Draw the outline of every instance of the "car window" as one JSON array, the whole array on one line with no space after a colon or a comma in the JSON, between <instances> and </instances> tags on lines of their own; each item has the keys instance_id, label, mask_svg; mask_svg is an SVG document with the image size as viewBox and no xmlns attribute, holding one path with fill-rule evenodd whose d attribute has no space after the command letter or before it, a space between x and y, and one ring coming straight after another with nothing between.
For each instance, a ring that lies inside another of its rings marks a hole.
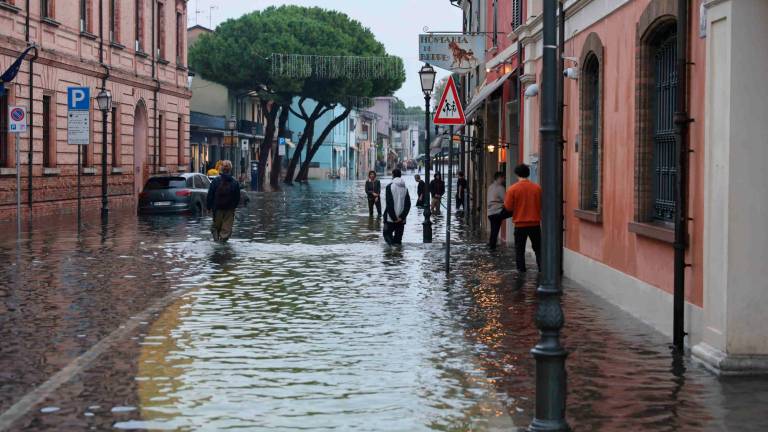
<instances>
[{"instance_id":1,"label":"car window","mask_svg":"<svg viewBox=\"0 0 768 432\"><path fill-rule=\"evenodd\" d=\"M186 180L186 184L187 188L193 188L195 187L193 183L193 178L191 177L187 177Z\"/></svg>"},{"instance_id":2,"label":"car window","mask_svg":"<svg viewBox=\"0 0 768 432\"><path fill-rule=\"evenodd\" d=\"M204 188L208 189L210 186L211 181L209 179L207 176L203 176L201 175L200 177L203 183L204 187Z\"/></svg>"},{"instance_id":3,"label":"car window","mask_svg":"<svg viewBox=\"0 0 768 432\"><path fill-rule=\"evenodd\" d=\"M188 187L186 180L182 177L155 177L149 179L144 188L146 190L175 189Z\"/></svg>"},{"instance_id":4,"label":"car window","mask_svg":"<svg viewBox=\"0 0 768 432\"><path fill-rule=\"evenodd\" d=\"M205 186L201 177L201 176L196 175L195 177L194 175L194 187L197 189L201 189L205 188Z\"/></svg>"}]
</instances>

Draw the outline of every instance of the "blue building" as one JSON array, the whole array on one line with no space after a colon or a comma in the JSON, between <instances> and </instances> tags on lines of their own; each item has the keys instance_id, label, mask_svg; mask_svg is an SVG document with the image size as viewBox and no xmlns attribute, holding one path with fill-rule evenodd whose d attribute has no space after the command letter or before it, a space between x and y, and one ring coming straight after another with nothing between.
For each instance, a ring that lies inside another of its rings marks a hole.
<instances>
[{"instance_id":1,"label":"blue building","mask_svg":"<svg viewBox=\"0 0 768 432\"><path fill-rule=\"evenodd\" d=\"M349 162L350 146L350 125L355 123L348 117L339 123L326 138L310 164L309 179L350 178ZM326 127L337 117L343 114L345 107L338 106L333 110L328 112L316 121L314 131L314 141L318 139ZM291 131L291 139L292 143L298 143L305 128L305 121L291 113L289 116L287 128ZM314 109L317 103L311 100L306 100L304 104L305 111L310 112ZM291 160L296 149L289 146L286 150L286 160ZM293 111L301 112L298 103L299 97L293 99ZM301 156L302 163L306 155L306 146Z\"/></svg>"}]
</instances>

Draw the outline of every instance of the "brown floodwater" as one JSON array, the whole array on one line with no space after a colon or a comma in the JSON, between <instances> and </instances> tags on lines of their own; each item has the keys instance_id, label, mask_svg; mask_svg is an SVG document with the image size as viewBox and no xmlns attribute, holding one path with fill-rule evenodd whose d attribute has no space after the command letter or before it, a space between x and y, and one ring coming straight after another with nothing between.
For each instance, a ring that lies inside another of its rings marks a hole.
<instances>
[{"instance_id":1,"label":"brown floodwater","mask_svg":"<svg viewBox=\"0 0 768 432\"><path fill-rule=\"evenodd\" d=\"M539 337L534 322L536 276L520 277L513 269L514 253L506 248L490 253L464 221L453 220L452 274L447 278L443 270L445 215L436 219L435 244L421 244L421 213L414 208L408 220L403 248L389 248L380 237L380 221L368 217L361 182L326 181L253 196L250 205L238 212L234 239L224 246L209 241L208 218L136 216L115 211L107 225L88 215L79 231L70 216L36 221L17 237L13 225L3 226L0 242L0 372L0 415L77 358L86 361L13 423L10 430L254 430L455 431L512 430L529 425L533 411L535 364L529 352ZM664 336L582 288L567 282L563 299L567 320L562 343L568 348L568 421L578 431L768 431L768 379L717 378L686 357L673 356Z\"/></svg>"}]
</instances>

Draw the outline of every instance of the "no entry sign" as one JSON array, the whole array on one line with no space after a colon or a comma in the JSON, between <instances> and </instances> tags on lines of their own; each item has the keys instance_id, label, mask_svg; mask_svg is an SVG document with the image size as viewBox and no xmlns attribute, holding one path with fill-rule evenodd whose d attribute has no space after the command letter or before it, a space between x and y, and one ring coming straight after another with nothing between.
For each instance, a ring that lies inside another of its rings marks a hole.
<instances>
[{"instance_id":1,"label":"no entry sign","mask_svg":"<svg viewBox=\"0 0 768 432\"><path fill-rule=\"evenodd\" d=\"M21 133L27 131L27 112L25 107L11 106L9 110L9 133Z\"/></svg>"}]
</instances>

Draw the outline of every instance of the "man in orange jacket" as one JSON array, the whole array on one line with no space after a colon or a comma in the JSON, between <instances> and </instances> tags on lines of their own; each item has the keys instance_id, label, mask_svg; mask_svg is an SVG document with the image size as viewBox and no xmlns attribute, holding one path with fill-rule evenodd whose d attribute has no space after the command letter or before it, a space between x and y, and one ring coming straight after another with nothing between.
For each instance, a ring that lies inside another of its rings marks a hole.
<instances>
[{"instance_id":1,"label":"man in orange jacket","mask_svg":"<svg viewBox=\"0 0 768 432\"><path fill-rule=\"evenodd\" d=\"M516 264L519 272L526 272L525 253L527 239L530 238L533 250L534 250L539 271L541 270L540 258L541 230L540 226L541 220L541 187L529 180L530 170L527 165L521 164L514 168L515 174L519 177L519 181L507 189L504 201L504 209L512 214L515 227L514 236L516 255Z\"/></svg>"}]
</instances>

